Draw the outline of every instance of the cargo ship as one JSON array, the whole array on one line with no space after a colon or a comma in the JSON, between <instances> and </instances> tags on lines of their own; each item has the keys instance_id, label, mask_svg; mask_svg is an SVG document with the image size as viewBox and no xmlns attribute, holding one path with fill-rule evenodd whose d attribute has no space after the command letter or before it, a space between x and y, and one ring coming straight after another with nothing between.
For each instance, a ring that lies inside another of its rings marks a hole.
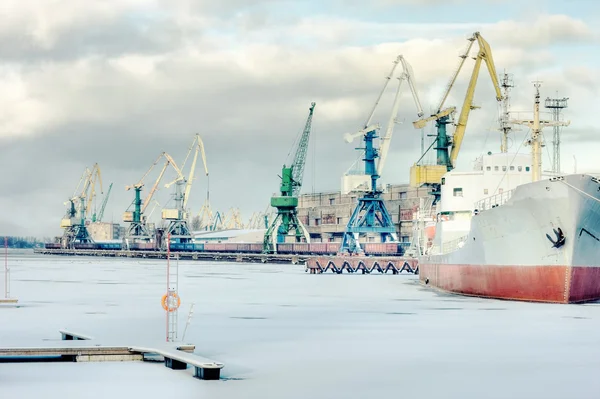
<instances>
[{"instance_id":1,"label":"cargo ship","mask_svg":"<svg viewBox=\"0 0 600 399\"><path fill-rule=\"evenodd\" d=\"M541 129L545 124L539 117L539 86L536 86L534 117L531 123L531 154L507 153L488 153L477 160L473 172L450 171L442 178L440 202L437 206L434 238L419 259L420 282L453 293L489 298L554 303L576 303L600 299L600 179L590 174L572 174L564 175L541 172Z\"/></svg>"}]
</instances>

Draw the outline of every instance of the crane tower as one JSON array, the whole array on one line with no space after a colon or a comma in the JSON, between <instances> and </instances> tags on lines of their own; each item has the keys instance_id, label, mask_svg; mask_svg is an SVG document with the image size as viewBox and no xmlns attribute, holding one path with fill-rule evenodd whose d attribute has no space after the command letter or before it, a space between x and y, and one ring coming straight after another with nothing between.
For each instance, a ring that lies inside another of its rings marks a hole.
<instances>
[{"instance_id":1,"label":"crane tower","mask_svg":"<svg viewBox=\"0 0 600 399\"><path fill-rule=\"evenodd\" d=\"M126 186L126 190L134 189L135 193L135 197L133 203L133 211L126 211L123 215L123 221L129 223L125 236L126 243L151 243L154 239L152 233L147 226L145 212L147 207L150 203L153 196L159 188L159 185L168 167L171 166L177 174L176 182L180 181L184 179L183 174L171 156L165 152L162 152L143 176L138 182L130 186ZM145 184L144 180L154 168L164 157L165 163L160 172L150 191L144 200L142 200L141 193Z\"/></svg>"},{"instance_id":2,"label":"crane tower","mask_svg":"<svg viewBox=\"0 0 600 399\"><path fill-rule=\"evenodd\" d=\"M283 165L281 177L280 195L271 198L271 206L277 208L277 215L266 231L263 242L263 253L276 253L276 247L275 242L285 242L287 237L293 232L290 239L295 242L299 242L303 241L310 242L310 237L305 227L300 221L297 216L298 197L301 188L308 147L312 124L312 119L316 103L312 102L309 110L309 114L303 131L291 166Z\"/></svg>"}]
</instances>

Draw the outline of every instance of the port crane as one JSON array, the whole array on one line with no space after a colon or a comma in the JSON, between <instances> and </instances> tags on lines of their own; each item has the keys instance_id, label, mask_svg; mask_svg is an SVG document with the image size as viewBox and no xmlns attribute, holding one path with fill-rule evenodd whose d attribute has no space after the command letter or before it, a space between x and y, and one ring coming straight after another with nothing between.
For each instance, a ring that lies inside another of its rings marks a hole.
<instances>
[{"instance_id":1,"label":"port crane","mask_svg":"<svg viewBox=\"0 0 600 399\"><path fill-rule=\"evenodd\" d=\"M200 210L198 214L200 221L200 230L205 231L211 230L213 223L214 215L209 203L205 201Z\"/></svg>"},{"instance_id":2,"label":"port crane","mask_svg":"<svg viewBox=\"0 0 600 399\"><path fill-rule=\"evenodd\" d=\"M135 193L135 198L133 202L134 211L126 211L123 215L123 221L130 223L124 238L129 242L149 242L153 241L153 237L146 224L146 219L144 213L153 196L158 189L160 183L169 165L174 169L177 174L176 182L184 179L183 174L171 156L167 152L162 152L147 171L138 182L132 185L126 186L127 191L134 189ZM153 169L164 157L165 162L156 180L146 198L142 202L141 195L142 188L145 185L144 180Z\"/></svg>"},{"instance_id":3,"label":"port crane","mask_svg":"<svg viewBox=\"0 0 600 399\"><path fill-rule=\"evenodd\" d=\"M61 221L60 227L65 229L62 239L62 248L74 248L74 243L92 243L93 241L87 229L85 222L91 208L90 205L95 195L97 181L100 185L100 190L102 193L102 184L101 173L99 165L95 163L91 170L86 167L83 173L72 197L65 203L68 207L65 217ZM89 199L86 204L87 197Z\"/></svg>"},{"instance_id":4,"label":"port crane","mask_svg":"<svg viewBox=\"0 0 600 399\"><path fill-rule=\"evenodd\" d=\"M271 197L271 206L277 208L277 215L265 232L263 243L263 253L276 253L276 243L285 242L287 237L293 232L291 239L295 242L299 242L303 241L310 242L310 236L306 228L297 217L298 196L301 188L312 124L312 120L315 106L315 102L312 102L309 109L309 113L304 128L297 146L291 166L283 165L282 170L280 188L280 195Z\"/></svg>"},{"instance_id":5,"label":"port crane","mask_svg":"<svg viewBox=\"0 0 600 399\"><path fill-rule=\"evenodd\" d=\"M490 46L479 32L475 32L468 40L468 44L465 51L460 57L459 65L450 80L434 115L418 120L413 123L416 128L423 127L430 121L436 121L436 138L417 162L411 167L410 176L410 183L412 187L419 187L427 185L433 188L431 193L434 197L434 204L439 200L442 175L456 167L456 161L463 141L469 115L472 109L479 108L473 105L473 100L480 69L482 62L485 62L494 87L497 102L503 99ZM475 62L459 117L452 138L448 135L446 126L451 122L451 118L456 110L455 107L443 108L445 103L470 52L475 42L478 42L479 50L476 57L474 57ZM433 145L436 151L436 165L431 165L418 164Z\"/></svg>"},{"instance_id":6,"label":"port crane","mask_svg":"<svg viewBox=\"0 0 600 399\"><path fill-rule=\"evenodd\" d=\"M376 234L380 236L381 242L398 242L396 228L381 196L382 191L377 186L377 181L380 177L384 167L398 112L401 89L403 80L407 81L411 90L413 98L417 108L417 114L420 119L424 115L415 85L414 76L412 69L403 56L399 55L396 59L390 73L386 78L386 82L361 130L353 134L348 134L344 136L347 142L351 142L356 138L362 136L365 144L364 148L356 148L364 152L365 175L369 180L368 189L363 197L359 198L356 206L349 220L344 232L339 252L342 253L359 254L364 252L360 244L360 237L369 234ZM371 124L375 111L384 92L399 62L402 64L403 72L398 78L399 82L385 134L380 140L379 149L375 148L374 141L380 128L379 124Z\"/></svg>"},{"instance_id":7,"label":"port crane","mask_svg":"<svg viewBox=\"0 0 600 399\"><path fill-rule=\"evenodd\" d=\"M394 61L390 73L386 75L384 85L363 127L365 128L370 125L377 108L382 97L385 92L390 81L391 80L398 65L401 64L403 69L401 73L397 78L398 84L394 100L385 133L380 139L379 151L379 155L376 166L377 172L381 175L385 164L395 125L398 123L397 116L399 108L402 83L406 81L408 84L417 109L417 115L420 119L424 114L415 84L414 74L412 68L402 55L398 55ZM364 187L364 191L368 191L371 178L369 174L354 174L347 172L342 179L342 193L346 194L351 191L358 191L360 187ZM362 131L354 134L349 133L344 136L345 142L350 143L356 138L363 134Z\"/></svg>"},{"instance_id":8,"label":"port crane","mask_svg":"<svg viewBox=\"0 0 600 399\"><path fill-rule=\"evenodd\" d=\"M208 171L204 144L199 134L196 134L186 156L182 165L183 170L192 152L194 153L189 173L187 179L178 179L166 185L167 189L171 185L176 183L174 196L175 206L176 207L162 210L162 219L170 221L166 229L165 235L170 235L171 243L193 243L193 238L188 221L188 210L187 206L189 199L194 178L195 170L199 153L201 155L206 176L208 181L209 172ZM207 185L207 202L209 198L209 190ZM163 247L166 248L166 242L163 242Z\"/></svg>"}]
</instances>

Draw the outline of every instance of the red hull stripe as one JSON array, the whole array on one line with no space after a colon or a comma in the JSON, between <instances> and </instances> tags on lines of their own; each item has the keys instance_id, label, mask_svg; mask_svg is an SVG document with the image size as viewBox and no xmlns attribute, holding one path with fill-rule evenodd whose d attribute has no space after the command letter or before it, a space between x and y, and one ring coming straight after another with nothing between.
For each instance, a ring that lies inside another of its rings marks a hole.
<instances>
[{"instance_id":1,"label":"red hull stripe","mask_svg":"<svg viewBox=\"0 0 600 399\"><path fill-rule=\"evenodd\" d=\"M600 299L600 267L538 266L497 266L430 264L420 262L420 282L451 292L467 295L492 298L542 302L565 303L581 302Z\"/></svg>"}]
</instances>

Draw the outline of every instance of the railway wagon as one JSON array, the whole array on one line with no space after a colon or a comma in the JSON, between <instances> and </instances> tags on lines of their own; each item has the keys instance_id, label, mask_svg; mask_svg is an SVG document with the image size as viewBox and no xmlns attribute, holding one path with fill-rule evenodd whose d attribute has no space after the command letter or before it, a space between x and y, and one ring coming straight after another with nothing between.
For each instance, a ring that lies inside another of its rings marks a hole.
<instances>
[{"instance_id":1,"label":"railway wagon","mask_svg":"<svg viewBox=\"0 0 600 399\"><path fill-rule=\"evenodd\" d=\"M263 244L259 243L170 243L170 251L175 252L211 252L234 253L262 253L263 249ZM317 255L333 255L338 254L340 243L328 242L326 243L277 243L276 246L278 254ZM402 256L407 243L364 243L362 246L366 256ZM99 242L95 243L75 243L74 249L123 250L123 244L118 242ZM155 243L139 243L130 243L124 248L134 251L156 251ZM60 243L45 243L45 249L61 249Z\"/></svg>"},{"instance_id":2,"label":"railway wagon","mask_svg":"<svg viewBox=\"0 0 600 399\"><path fill-rule=\"evenodd\" d=\"M258 243L204 243L204 252L224 252L247 253L261 253L263 249L263 245Z\"/></svg>"},{"instance_id":3,"label":"railway wagon","mask_svg":"<svg viewBox=\"0 0 600 399\"><path fill-rule=\"evenodd\" d=\"M170 249L171 251L180 252L178 251L185 252L203 252L204 250L204 244L200 243L171 243L170 245Z\"/></svg>"}]
</instances>

